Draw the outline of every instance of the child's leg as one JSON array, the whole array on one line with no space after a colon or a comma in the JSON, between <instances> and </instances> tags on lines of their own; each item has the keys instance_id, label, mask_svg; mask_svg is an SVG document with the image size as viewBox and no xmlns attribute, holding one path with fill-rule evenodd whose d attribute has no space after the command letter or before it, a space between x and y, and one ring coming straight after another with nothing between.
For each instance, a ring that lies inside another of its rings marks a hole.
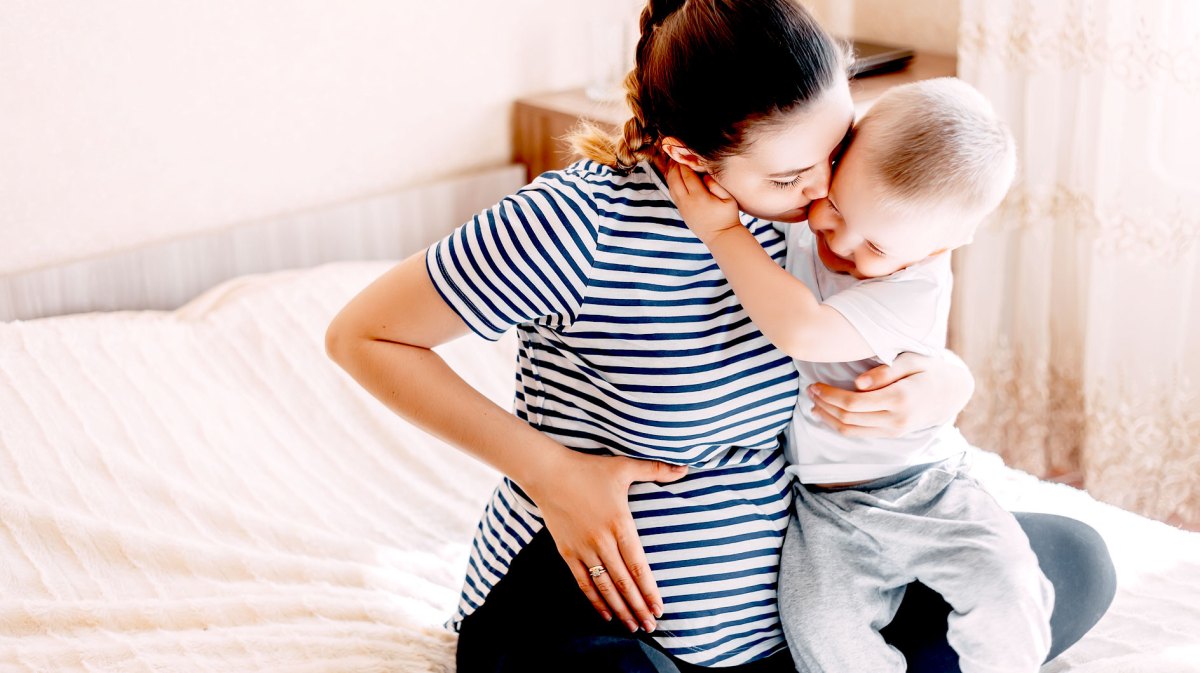
<instances>
[{"instance_id":1,"label":"child's leg","mask_svg":"<svg viewBox=\"0 0 1200 673\"><path fill-rule=\"evenodd\" d=\"M921 515L904 539L897 537L898 525L886 526L888 547L897 556L907 558L919 580L943 596L952 609L948 619L948 640L959 656L960 669L966 673L1036 672L1045 659L1050 646L1049 620L1053 605L1053 590L1038 565L1028 541L1016 520L973 480L963 475L929 476L946 480L945 486L923 511L908 512Z\"/></svg>"},{"instance_id":2,"label":"child's leg","mask_svg":"<svg viewBox=\"0 0 1200 673\"><path fill-rule=\"evenodd\" d=\"M823 494L797 486L795 502L797 512L790 524L782 546L778 596L780 619L797 670L812 673L847 671L870 671L874 673L904 672L905 658L884 641L878 630L891 621L900 602L907 580L897 582L889 575L877 544L857 530L851 512L843 511L825 499Z\"/></svg>"},{"instance_id":3,"label":"child's leg","mask_svg":"<svg viewBox=\"0 0 1200 673\"><path fill-rule=\"evenodd\" d=\"M1102 538L1094 529L1079 521L1054 514L1016 512L1014 516L1028 539L1043 572L1053 585L1055 600L1051 621L1052 643L1048 661L1068 649L1088 633L1105 613L1112 601L1116 590L1116 577L1110 555ZM959 673L958 655L947 642L947 623L950 607L940 595L919 582L913 582L906 588L905 597L892 622L882 632L886 640L902 652L907 660L910 673Z\"/></svg>"}]
</instances>

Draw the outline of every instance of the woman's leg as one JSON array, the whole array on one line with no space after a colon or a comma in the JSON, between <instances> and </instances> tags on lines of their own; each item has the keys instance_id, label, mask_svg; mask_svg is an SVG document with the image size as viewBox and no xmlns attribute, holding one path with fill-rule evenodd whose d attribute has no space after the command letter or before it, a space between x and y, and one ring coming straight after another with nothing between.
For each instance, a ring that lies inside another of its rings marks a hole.
<instances>
[{"instance_id":1,"label":"woman's leg","mask_svg":"<svg viewBox=\"0 0 1200 673\"><path fill-rule=\"evenodd\" d=\"M461 626L456 658L458 673L523 673L540 670L578 671L582 673L679 673L668 657L643 642L617 621L605 622L596 612L576 585L573 575L559 554L551 536L544 528L518 554L505 575L489 594L485 603L464 620Z\"/></svg>"},{"instance_id":2,"label":"woman's leg","mask_svg":"<svg viewBox=\"0 0 1200 673\"><path fill-rule=\"evenodd\" d=\"M1079 640L1099 621L1111 604L1116 592L1116 575L1106 544L1095 530L1082 522L1059 515L1032 513L1015 513L1016 518L1026 533L1043 571L1055 586L1056 602L1051 621L1052 645L1047 661L1057 656Z\"/></svg>"},{"instance_id":3,"label":"woman's leg","mask_svg":"<svg viewBox=\"0 0 1200 673\"><path fill-rule=\"evenodd\" d=\"M1116 590L1115 574L1106 545L1095 530L1079 521L1058 515L1034 513L1016 513L1016 518L1026 533L1043 571L1055 589L1055 604L1051 619L1052 646L1047 660L1054 658L1085 635L1108 609ZM959 671L957 655L946 641L949 606L939 595L921 584L915 583L910 586L893 622L883 630L884 637L906 655L909 671L923 673L955 673Z\"/></svg>"},{"instance_id":4,"label":"woman's leg","mask_svg":"<svg viewBox=\"0 0 1200 673\"><path fill-rule=\"evenodd\" d=\"M517 557L503 580L493 589L486 603L463 622L457 656L459 673L505 673L542 669L546 666L585 673L676 673L697 668L673 660L646 643L644 634L629 634L620 624L604 622L584 598L546 530L541 532ZM1105 613L1115 593L1115 575L1105 543L1091 527L1072 519L1050 514L1015 514L1057 595L1051 620L1052 642L1051 659L1079 640ZM920 584L912 584L893 622L883 630L885 638L905 654L909 670L918 673L957 673L957 656L946 640L949 607L939 595ZM784 651L751 667L785 670L790 660Z\"/></svg>"},{"instance_id":5,"label":"woman's leg","mask_svg":"<svg viewBox=\"0 0 1200 673\"><path fill-rule=\"evenodd\" d=\"M493 589L484 604L463 621L456 656L458 673L526 673L530 671L557 670L584 673L701 673L708 670L726 673L796 673L787 650L747 664L717 669L699 667L667 655L642 630L633 635L618 622L604 622L583 595L547 531L543 530L517 555L505 576Z\"/></svg>"}]
</instances>

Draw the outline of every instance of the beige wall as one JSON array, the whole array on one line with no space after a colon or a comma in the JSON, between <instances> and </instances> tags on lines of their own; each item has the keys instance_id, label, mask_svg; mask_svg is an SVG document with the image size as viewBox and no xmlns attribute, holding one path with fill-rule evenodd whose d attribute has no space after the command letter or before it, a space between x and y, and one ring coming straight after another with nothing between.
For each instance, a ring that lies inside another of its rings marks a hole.
<instances>
[{"instance_id":1,"label":"beige wall","mask_svg":"<svg viewBox=\"0 0 1200 673\"><path fill-rule=\"evenodd\" d=\"M610 0L352 0L0 0L0 273L11 272L427 182L509 161L509 113L512 99L527 93L583 85L587 76L587 22L613 10Z\"/></svg>"},{"instance_id":2,"label":"beige wall","mask_svg":"<svg viewBox=\"0 0 1200 673\"><path fill-rule=\"evenodd\" d=\"M919 50L948 54L955 54L959 16L959 0L802 0L832 32L839 35L915 47Z\"/></svg>"},{"instance_id":3,"label":"beige wall","mask_svg":"<svg viewBox=\"0 0 1200 673\"><path fill-rule=\"evenodd\" d=\"M639 0L377 0L104 0L0 0L0 274L30 269L419 184L505 163L510 156L509 115L511 100L524 94L581 85L587 80L589 23L599 17L636 15ZM954 52L958 0L806 0L836 32L910 44L935 51Z\"/></svg>"}]
</instances>

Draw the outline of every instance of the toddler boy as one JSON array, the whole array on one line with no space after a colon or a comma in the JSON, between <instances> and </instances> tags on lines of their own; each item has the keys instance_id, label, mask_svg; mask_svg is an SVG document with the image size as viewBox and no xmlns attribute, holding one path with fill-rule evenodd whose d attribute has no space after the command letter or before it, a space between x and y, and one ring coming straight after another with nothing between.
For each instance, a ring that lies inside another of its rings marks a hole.
<instances>
[{"instance_id":1,"label":"toddler boy","mask_svg":"<svg viewBox=\"0 0 1200 673\"><path fill-rule=\"evenodd\" d=\"M796 359L802 387L818 382L851 389L857 376L906 352L937 354L944 350L951 291L950 251L969 242L978 223L999 205L1013 178L1016 156L1011 136L982 94L955 78L943 78L896 87L883 95L856 126L825 198L810 204L808 227L789 227L786 270L779 268L740 222L734 200L710 177L703 179L677 163L669 176L672 195L688 226L705 242L756 325L776 346ZM905 659L878 634L894 617L907 585L916 579L942 595L951 607L947 634L965 672L1037 671L1049 651L1053 594L1019 525L960 465L967 443L950 421L889 440L844 437L822 421L808 404L800 403L788 429L788 470L796 476L795 513L784 541L779 582L779 610L796 668L807 673L846 671L905 671Z\"/></svg>"}]
</instances>

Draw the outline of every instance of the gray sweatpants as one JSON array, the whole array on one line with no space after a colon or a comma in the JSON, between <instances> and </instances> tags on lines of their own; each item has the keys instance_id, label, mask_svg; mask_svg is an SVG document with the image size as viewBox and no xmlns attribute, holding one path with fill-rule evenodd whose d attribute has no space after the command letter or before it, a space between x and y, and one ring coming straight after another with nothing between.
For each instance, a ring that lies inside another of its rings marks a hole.
<instances>
[{"instance_id":1,"label":"gray sweatpants","mask_svg":"<svg viewBox=\"0 0 1200 673\"><path fill-rule=\"evenodd\" d=\"M878 631L891 622L909 583L917 579L941 595L951 606L947 639L959 656L963 673L1037 672L1050 648L1049 620L1053 604L1053 591L1017 522L974 480L950 462L928 467L920 467L859 486L836 489L811 488L797 483L794 489L796 512L783 543L779 583L779 608L784 632L799 673L905 672L905 657L885 642Z\"/></svg>"}]
</instances>

